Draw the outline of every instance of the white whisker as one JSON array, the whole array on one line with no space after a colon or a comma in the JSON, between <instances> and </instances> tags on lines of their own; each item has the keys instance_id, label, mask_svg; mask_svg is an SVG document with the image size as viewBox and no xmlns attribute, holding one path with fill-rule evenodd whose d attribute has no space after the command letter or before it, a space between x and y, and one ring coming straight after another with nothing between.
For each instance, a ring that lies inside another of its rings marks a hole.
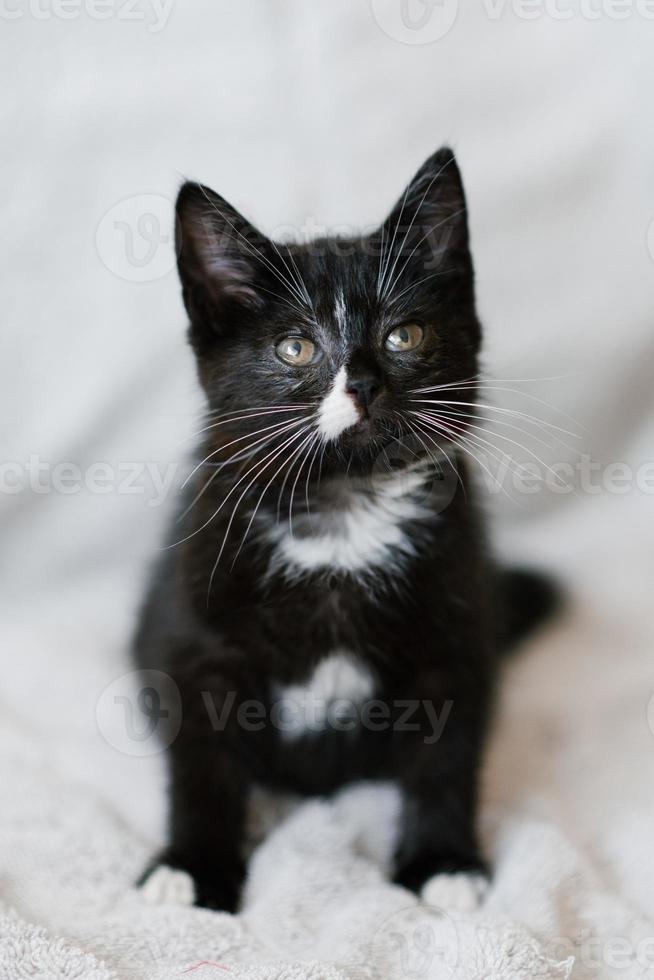
<instances>
[{"instance_id":1,"label":"white whisker","mask_svg":"<svg viewBox=\"0 0 654 980\"><path fill-rule=\"evenodd\" d=\"M405 294L428 280L447 274L451 270L443 270L431 274L411 283L397 294L395 294L392 298L393 303L397 303Z\"/></svg>"},{"instance_id":2,"label":"white whisker","mask_svg":"<svg viewBox=\"0 0 654 980\"><path fill-rule=\"evenodd\" d=\"M378 288L378 295L380 299L384 296L384 285L396 238L398 229L402 218L409 190L409 186L407 186L404 193L399 215L394 227L392 238L388 246L384 266L384 270L381 281L381 292Z\"/></svg>"},{"instance_id":3,"label":"white whisker","mask_svg":"<svg viewBox=\"0 0 654 980\"><path fill-rule=\"evenodd\" d=\"M444 225L456 218L465 212L466 208L464 207L448 216L440 222L433 226L421 237L412 250L397 274L391 285L387 288L386 293L392 293L393 288L400 279L409 262L417 250L427 237Z\"/></svg>"},{"instance_id":4,"label":"white whisker","mask_svg":"<svg viewBox=\"0 0 654 980\"><path fill-rule=\"evenodd\" d=\"M319 432L313 434L313 437L309 444L305 453L302 458L293 484L291 489L291 493L289 505L289 532L292 538L292 512L294 495L302 470L315 441L320 439L321 437Z\"/></svg>"},{"instance_id":5,"label":"white whisker","mask_svg":"<svg viewBox=\"0 0 654 980\"><path fill-rule=\"evenodd\" d=\"M435 181L452 161L448 159L431 178L423 195L417 205L413 216L405 234L390 271L387 275L385 270L382 286L382 298L386 297L390 291L388 284L394 272L400 257L406 244L408 236L417 218L431 188ZM407 187L398 221L396 225L396 230L399 225L404 210L404 206L409 187ZM409 260L420 243L424 241L425 235L418 243L410 254ZM392 283L397 282L398 276ZM395 234L392 242L395 242ZM389 254L392 252L392 244ZM406 267L405 263L401 271ZM429 233L434 229L430 229Z\"/></svg>"},{"instance_id":6,"label":"white whisker","mask_svg":"<svg viewBox=\"0 0 654 980\"><path fill-rule=\"evenodd\" d=\"M428 438L437 449L440 454L446 459L456 477L457 480L460 485L465 496L467 496L465 487L460 474L450 458L448 454L432 435L422 429L422 434ZM402 419L402 416L399 417L408 424L411 430L421 443L430 457L433 461L435 465L438 465L435 458L423 440L418 423L407 418Z\"/></svg>"},{"instance_id":7,"label":"white whisker","mask_svg":"<svg viewBox=\"0 0 654 980\"><path fill-rule=\"evenodd\" d=\"M250 459L254 456L265 450L279 435L283 434L284 430L274 433L266 438L258 448L252 447L245 447L233 454L226 460L218 464L209 464L215 466L214 472L205 482L190 504L177 519L179 523L184 519L209 488L224 467L239 462Z\"/></svg>"},{"instance_id":8,"label":"white whisker","mask_svg":"<svg viewBox=\"0 0 654 980\"><path fill-rule=\"evenodd\" d=\"M293 452L289 458L284 460L281 465L275 472L264 488L257 501L237 551L232 562L231 568L233 568L239 555L244 545L251 527L261 504L267 491L278 475L284 467L289 464L302 449L308 440L312 437L312 432L308 435Z\"/></svg>"},{"instance_id":9,"label":"white whisker","mask_svg":"<svg viewBox=\"0 0 654 980\"><path fill-rule=\"evenodd\" d=\"M567 419L580 429L584 430L584 426L576 419L557 407L533 394L516 388L493 385L487 382L475 381L468 383L455 383L445 386L433 386L421 389L414 389L411 393L433 393L445 390L449 388L465 390L469 389L485 391L498 391L518 395L530 399ZM578 434L562 429L560 430L575 438L581 438Z\"/></svg>"},{"instance_id":10,"label":"white whisker","mask_svg":"<svg viewBox=\"0 0 654 980\"><path fill-rule=\"evenodd\" d=\"M234 224L218 207L215 202L207 194L203 186L198 184L200 190L212 209L218 213L222 220L225 221L245 244L250 253L256 255L266 266L289 290L300 301L300 305L298 308L301 313L305 313L305 302L297 287L284 276L267 257L242 234Z\"/></svg>"},{"instance_id":11,"label":"white whisker","mask_svg":"<svg viewBox=\"0 0 654 980\"><path fill-rule=\"evenodd\" d=\"M546 427L563 433L573 438L580 438L576 434L555 424L518 410L495 406L484 403L448 400L424 399L410 399L411 402L418 403L436 405L447 407L452 405L485 410L503 414L507 414L526 419L540 427Z\"/></svg>"},{"instance_id":12,"label":"white whisker","mask_svg":"<svg viewBox=\"0 0 654 980\"><path fill-rule=\"evenodd\" d=\"M499 419L489 418L485 416L474 413L457 411L453 409L442 407L436 414L441 417L452 419L474 420L475 424L481 421L497 426L507 427L529 437L537 442L541 445L550 450L554 449L553 443L547 442L529 430L516 424ZM468 427L478 428L482 431L489 431L486 427L467 422Z\"/></svg>"},{"instance_id":13,"label":"white whisker","mask_svg":"<svg viewBox=\"0 0 654 980\"><path fill-rule=\"evenodd\" d=\"M214 577L224 550L228 537L240 503L253 485L265 471L285 449L303 435L306 430L304 428L296 432L279 447L250 469L232 488L226 496L220 506L220 510L242 482L251 472L259 467L254 477L246 486L238 498L230 516L220 549L210 576L207 597L208 602Z\"/></svg>"},{"instance_id":14,"label":"white whisker","mask_svg":"<svg viewBox=\"0 0 654 980\"><path fill-rule=\"evenodd\" d=\"M275 451L274 449L256 463L249 469L245 473L230 490L219 506L202 526L178 541L170 545L166 546L164 550L179 546L189 540L202 531L211 523L222 509L224 505L238 487L247 477L251 473L260 465L272 456ZM299 434L294 433L292 438Z\"/></svg>"},{"instance_id":15,"label":"white whisker","mask_svg":"<svg viewBox=\"0 0 654 980\"><path fill-rule=\"evenodd\" d=\"M305 498L307 514L311 518L311 513L309 501L309 487L311 474L318 452L322 447L324 452L324 444L322 440L316 439L315 446L307 474L305 485Z\"/></svg>"},{"instance_id":16,"label":"white whisker","mask_svg":"<svg viewBox=\"0 0 654 980\"><path fill-rule=\"evenodd\" d=\"M496 485L514 504L519 505L518 503L506 489L502 485L501 481L495 476L491 472L482 460L470 449L470 444L475 445L475 443L451 429L445 424L437 423L431 421L422 423L428 427L433 427L447 437L464 452L472 458L489 477L492 483ZM504 454L504 458L511 459ZM476 445L475 448L481 448Z\"/></svg>"},{"instance_id":17,"label":"white whisker","mask_svg":"<svg viewBox=\"0 0 654 980\"><path fill-rule=\"evenodd\" d=\"M306 416L301 419L297 419L290 422L286 420L274 423L270 425L245 434L215 449L196 465L184 481L182 485L182 490L186 487L197 471L211 459L231 446L260 434L273 430L276 432L282 432L301 424L305 420ZM251 446L257 445L259 441L263 441L266 437L265 436L255 442Z\"/></svg>"}]
</instances>

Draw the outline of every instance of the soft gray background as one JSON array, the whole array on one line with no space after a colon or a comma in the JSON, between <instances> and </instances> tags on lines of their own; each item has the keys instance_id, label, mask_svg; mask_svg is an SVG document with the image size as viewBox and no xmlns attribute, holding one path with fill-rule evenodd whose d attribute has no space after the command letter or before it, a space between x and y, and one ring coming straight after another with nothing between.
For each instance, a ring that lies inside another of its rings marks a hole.
<instances>
[{"instance_id":1,"label":"soft gray background","mask_svg":"<svg viewBox=\"0 0 654 980\"><path fill-rule=\"evenodd\" d=\"M142 0L139 19L94 19L84 8L76 19L36 18L25 3L14 19L0 17L2 92L2 354L0 358L0 448L11 466L104 463L147 462L163 466L183 459L200 410L169 239L172 201L183 176L208 182L266 228L367 225L380 220L423 159L444 141L458 153L467 188L489 378L534 379L519 386L577 420L580 441L535 450L550 463L588 453L602 465L620 461L635 469L654 458L654 109L654 24L637 5L594 4L595 17L572 2L523 18L517 5L465 0L449 33L429 44L419 31L398 31L397 4L359 0L265 2L261 0L175 0L164 24ZM654 746L646 711L654 686L651 603L654 584L652 471L649 494L632 481L623 492L538 493L513 501L501 493L487 494L502 551L559 569L574 597L566 617L514 667L498 737L497 768L489 770L489 798L501 801L531 790L538 759L553 767L534 797L566 800L566 811L609 876L653 915L651 891L638 883L645 867L653 870ZM159 758L137 759L106 743L95 725L96 704L106 684L127 670L126 646L143 572L175 497L153 507L154 485L142 477L140 493L1 492L0 587L2 700L9 715L40 740L54 766L88 783L149 842L160 833L162 806ZM164 237L151 264L130 266L118 220L131 223L137 257L147 250L135 221L152 210L153 194ZM576 429L552 409L496 391L494 399ZM631 879L613 835L617 812L630 826ZM501 751L518 742L534 754L516 758ZM456 9L447 0L438 17Z\"/></svg>"}]
</instances>

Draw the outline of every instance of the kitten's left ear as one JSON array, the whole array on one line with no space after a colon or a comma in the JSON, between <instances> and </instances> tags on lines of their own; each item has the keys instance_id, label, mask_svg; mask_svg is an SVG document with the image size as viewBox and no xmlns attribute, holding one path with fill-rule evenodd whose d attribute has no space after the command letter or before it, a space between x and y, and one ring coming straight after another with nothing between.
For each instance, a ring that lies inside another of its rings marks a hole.
<instances>
[{"instance_id":1,"label":"kitten's left ear","mask_svg":"<svg viewBox=\"0 0 654 980\"><path fill-rule=\"evenodd\" d=\"M235 308L256 308L263 300L257 289L264 274L268 240L225 200L207 187L190 182L183 185L177 199L176 241L179 273L182 285L184 302L191 321L192 331L199 332L219 329L226 315Z\"/></svg>"},{"instance_id":2,"label":"kitten's left ear","mask_svg":"<svg viewBox=\"0 0 654 980\"><path fill-rule=\"evenodd\" d=\"M379 236L382 258L391 251L391 261L386 267L389 272L396 258L395 273L404 267L405 275L417 277L427 271L434 270L468 277L472 277L472 265L470 256L466 202L462 181L453 151L444 146L431 156L418 171L380 229ZM385 285L391 287L392 281L389 276Z\"/></svg>"}]
</instances>

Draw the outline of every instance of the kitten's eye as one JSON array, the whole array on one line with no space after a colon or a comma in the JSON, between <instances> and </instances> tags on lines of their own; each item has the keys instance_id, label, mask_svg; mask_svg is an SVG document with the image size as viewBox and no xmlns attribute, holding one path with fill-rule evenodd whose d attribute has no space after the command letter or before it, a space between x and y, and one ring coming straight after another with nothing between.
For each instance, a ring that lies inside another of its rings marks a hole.
<instances>
[{"instance_id":1,"label":"kitten's eye","mask_svg":"<svg viewBox=\"0 0 654 980\"><path fill-rule=\"evenodd\" d=\"M305 366L311 362L314 358L316 350L315 345L309 340L298 337L289 337L278 343L276 347L276 353L279 358L286 363L295 366Z\"/></svg>"},{"instance_id":2,"label":"kitten's eye","mask_svg":"<svg viewBox=\"0 0 654 980\"><path fill-rule=\"evenodd\" d=\"M390 332L386 339L385 345L387 349L393 352L404 352L413 350L419 346L423 339L424 335L424 331L422 327L417 324L406 324L396 328Z\"/></svg>"}]
</instances>

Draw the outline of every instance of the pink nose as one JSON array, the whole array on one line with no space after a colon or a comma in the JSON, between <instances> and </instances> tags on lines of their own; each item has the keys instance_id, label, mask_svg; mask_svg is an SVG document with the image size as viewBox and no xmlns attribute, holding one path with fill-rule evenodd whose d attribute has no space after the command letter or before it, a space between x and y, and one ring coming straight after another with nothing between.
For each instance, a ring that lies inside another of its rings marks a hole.
<instances>
[{"instance_id":1,"label":"pink nose","mask_svg":"<svg viewBox=\"0 0 654 980\"><path fill-rule=\"evenodd\" d=\"M381 386L377 378L373 376L369 375L356 378L348 379L346 386L346 390L348 394L352 395L359 407L366 409L370 407L380 392Z\"/></svg>"}]
</instances>

